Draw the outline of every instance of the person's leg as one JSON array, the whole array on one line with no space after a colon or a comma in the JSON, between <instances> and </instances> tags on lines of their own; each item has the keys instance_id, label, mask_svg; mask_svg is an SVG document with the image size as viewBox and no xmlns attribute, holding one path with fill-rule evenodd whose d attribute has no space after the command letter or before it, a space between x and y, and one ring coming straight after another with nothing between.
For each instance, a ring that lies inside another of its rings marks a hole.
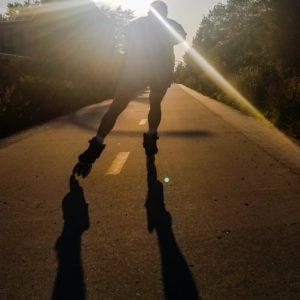
<instances>
[{"instance_id":1,"label":"person's leg","mask_svg":"<svg viewBox=\"0 0 300 300\"><path fill-rule=\"evenodd\" d=\"M158 149L156 144L157 138L158 140L157 130L161 120L161 103L164 96L166 94L167 88L163 89L151 89L150 96L150 108L148 116L148 121L149 129L148 134L144 133L143 138L144 136L143 147L145 148L145 152L148 157L152 156L158 153Z\"/></svg>"},{"instance_id":2,"label":"person's leg","mask_svg":"<svg viewBox=\"0 0 300 300\"><path fill-rule=\"evenodd\" d=\"M109 133L113 128L118 117L125 109L133 96L135 95L135 91L131 89L126 88L122 87L123 88L119 88L111 105L108 111L106 112L101 121L97 132L97 139L99 143L103 143L104 139Z\"/></svg>"},{"instance_id":3,"label":"person's leg","mask_svg":"<svg viewBox=\"0 0 300 300\"><path fill-rule=\"evenodd\" d=\"M117 118L120 114L126 107L133 96L134 96L135 92L133 88L128 88L123 85L118 88L112 104L107 112L104 116L100 124L97 135L89 141L89 145L88 149L81 154L78 158L78 162L75 166L73 170L73 174L77 174L79 176L86 177L90 173L93 163L98 159L105 147L105 144L103 144L104 139L108 133L112 130Z\"/></svg>"},{"instance_id":4,"label":"person's leg","mask_svg":"<svg viewBox=\"0 0 300 300\"><path fill-rule=\"evenodd\" d=\"M149 130L148 134L151 135L157 133L157 130L161 121L161 104L162 100L166 93L167 89L166 87L165 89L155 90L151 90L149 98L150 104L150 108L148 116L148 120Z\"/></svg>"}]
</instances>

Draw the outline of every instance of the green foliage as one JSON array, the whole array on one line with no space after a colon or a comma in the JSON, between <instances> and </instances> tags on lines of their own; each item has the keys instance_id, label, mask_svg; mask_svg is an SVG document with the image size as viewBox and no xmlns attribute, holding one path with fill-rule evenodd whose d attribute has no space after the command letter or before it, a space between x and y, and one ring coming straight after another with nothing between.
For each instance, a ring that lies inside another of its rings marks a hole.
<instances>
[{"instance_id":1,"label":"green foliage","mask_svg":"<svg viewBox=\"0 0 300 300\"><path fill-rule=\"evenodd\" d=\"M110 17L111 22L114 23L114 38L115 50L118 51L123 52L123 48L125 35L125 28L134 17L134 12L131 10L123 10L120 6L113 10L109 8L105 7L102 7L103 12Z\"/></svg>"},{"instance_id":2,"label":"green foliage","mask_svg":"<svg viewBox=\"0 0 300 300\"><path fill-rule=\"evenodd\" d=\"M298 15L300 8L300 2L296 0L228 0L227 5L219 4L214 7L207 16L202 19L201 24L193 41L193 46L257 107L273 122L278 126L285 129L294 135L300 136L300 129L299 125L300 113L299 87L300 83L300 67L299 62L300 44L298 30L300 26L300 19ZM185 84L221 101L228 103L233 102L209 80L203 72L196 67L189 57L185 55L185 65L178 66L176 73L176 80Z\"/></svg>"},{"instance_id":3,"label":"green foliage","mask_svg":"<svg viewBox=\"0 0 300 300\"><path fill-rule=\"evenodd\" d=\"M32 9L41 5L39 0L32 1L28 0L29 1L24 1L24 3L16 2L7 4L7 10L5 14L2 17L3 20L18 20L26 18L26 17L30 11ZM0 19L1 21L1 16Z\"/></svg>"},{"instance_id":4,"label":"green foliage","mask_svg":"<svg viewBox=\"0 0 300 300\"><path fill-rule=\"evenodd\" d=\"M44 47L42 54L31 59L25 59L16 57L10 58L0 58L0 138L16 131L77 109L81 107L113 97L115 85L123 58L119 48L122 43L122 30L132 17L132 12L128 11L123 12L119 9L115 10L110 10L103 8L107 17L105 21L109 22L109 29L111 25L116 35L112 37L112 42L107 44L109 32L106 31L107 26L103 22L104 29L99 28L96 33L100 36L99 53L92 56L80 52L81 56L75 57L72 53L73 48L69 49L65 47L66 56L53 55ZM107 56L107 50L110 46L113 50ZM53 34L53 42L58 41Z\"/></svg>"},{"instance_id":5,"label":"green foliage","mask_svg":"<svg viewBox=\"0 0 300 300\"><path fill-rule=\"evenodd\" d=\"M103 100L112 96L115 77L114 73L103 72L99 69L91 74L88 70L81 69L70 75L70 66L66 65L63 61L45 60L19 60L14 58L0 60L1 67L0 78L0 136L5 136L15 131L37 123L45 121L83 106Z\"/></svg>"}]
</instances>

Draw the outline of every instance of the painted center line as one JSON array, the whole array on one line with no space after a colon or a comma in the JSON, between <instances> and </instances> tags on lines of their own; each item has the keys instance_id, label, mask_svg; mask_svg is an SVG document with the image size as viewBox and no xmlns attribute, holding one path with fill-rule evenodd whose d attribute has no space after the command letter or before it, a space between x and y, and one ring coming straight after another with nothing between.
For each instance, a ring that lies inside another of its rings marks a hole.
<instances>
[{"instance_id":1,"label":"painted center line","mask_svg":"<svg viewBox=\"0 0 300 300\"><path fill-rule=\"evenodd\" d=\"M130 152L119 152L106 173L108 175L116 175L120 173L128 157Z\"/></svg>"},{"instance_id":2,"label":"painted center line","mask_svg":"<svg viewBox=\"0 0 300 300\"><path fill-rule=\"evenodd\" d=\"M147 119L142 119L139 123L140 127L142 125L145 125L147 123Z\"/></svg>"}]
</instances>

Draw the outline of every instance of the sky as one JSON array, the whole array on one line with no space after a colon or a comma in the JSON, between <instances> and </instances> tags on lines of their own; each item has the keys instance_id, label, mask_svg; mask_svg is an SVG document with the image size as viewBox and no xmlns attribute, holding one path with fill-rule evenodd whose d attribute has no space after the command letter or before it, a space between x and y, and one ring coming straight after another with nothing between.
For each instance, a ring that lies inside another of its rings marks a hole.
<instances>
[{"instance_id":1,"label":"sky","mask_svg":"<svg viewBox=\"0 0 300 300\"><path fill-rule=\"evenodd\" d=\"M217 3L226 3L226 0L164 0L168 6L169 10L169 18L173 19L182 25L187 33L187 40L190 44L194 36L195 36L196 32L199 27L202 17L208 13ZM141 16L146 15L149 9L149 5L154 0L93 0L98 3L96 4L101 6L103 4L113 7L116 7L120 5L125 9L131 9L135 11L137 16ZM184 53L185 52L184 47L179 45L175 47L175 54L177 60L181 60ZM19 0L0 0L0 13L5 12L7 3L12 2L16 2Z\"/></svg>"}]
</instances>

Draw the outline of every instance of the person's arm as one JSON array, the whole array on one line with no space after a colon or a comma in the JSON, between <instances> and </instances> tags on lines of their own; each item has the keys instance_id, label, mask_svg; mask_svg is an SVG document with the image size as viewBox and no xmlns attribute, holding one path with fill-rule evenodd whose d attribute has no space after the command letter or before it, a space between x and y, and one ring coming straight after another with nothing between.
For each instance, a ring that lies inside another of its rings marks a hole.
<instances>
[{"instance_id":1,"label":"person's arm","mask_svg":"<svg viewBox=\"0 0 300 300\"><path fill-rule=\"evenodd\" d=\"M181 25L175 21L170 19L168 19L168 22L173 29L182 37L182 41L178 41L178 38L174 36L172 37L172 41L173 45L179 44L179 43L184 41L186 38L187 34Z\"/></svg>"}]
</instances>

